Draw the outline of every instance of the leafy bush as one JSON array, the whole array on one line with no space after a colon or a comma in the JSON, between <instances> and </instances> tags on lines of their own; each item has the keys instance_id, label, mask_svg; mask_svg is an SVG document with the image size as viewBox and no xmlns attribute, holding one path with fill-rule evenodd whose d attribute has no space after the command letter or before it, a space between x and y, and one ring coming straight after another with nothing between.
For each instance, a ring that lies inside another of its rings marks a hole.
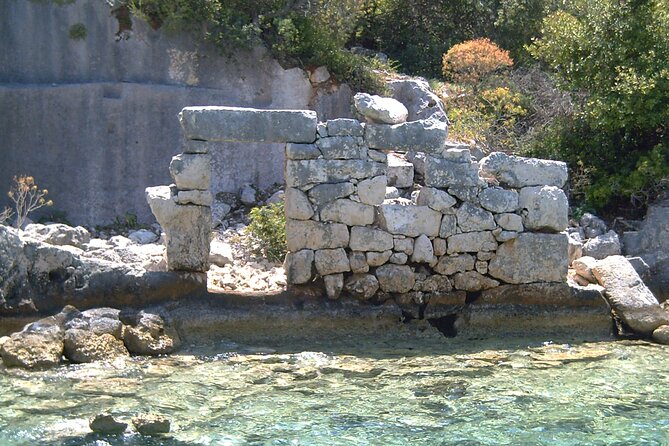
<instances>
[{"instance_id":1,"label":"leafy bush","mask_svg":"<svg viewBox=\"0 0 669 446\"><path fill-rule=\"evenodd\" d=\"M557 12L546 18L543 24L543 36L532 45L530 51L554 70L561 86L582 95L573 117L556 121L546 133L543 144L535 144L535 152L569 161L572 168L582 166L590 174L591 188L585 194L586 202L600 210L630 202L645 204L669 178L669 67L666 63L669 58L669 0L579 0L567 10Z\"/></svg>"},{"instance_id":2,"label":"leafy bush","mask_svg":"<svg viewBox=\"0 0 669 446\"><path fill-rule=\"evenodd\" d=\"M454 82L475 85L484 81L492 75L501 73L505 69L512 67L513 63L508 52L501 49L487 38L482 38L464 42L460 44L455 45L444 54L442 60L442 71L445 77Z\"/></svg>"},{"instance_id":3,"label":"leafy bush","mask_svg":"<svg viewBox=\"0 0 669 446\"><path fill-rule=\"evenodd\" d=\"M268 205L254 208L250 212L250 223L246 229L247 233L250 237L250 247L254 253L264 256L271 261L276 262L282 262L285 256L287 248L286 243L286 225L283 201Z\"/></svg>"},{"instance_id":4,"label":"leafy bush","mask_svg":"<svg viewBox=\"0 0 669 446\"><path fill-rule=\"evenodd\" d=\"M86 26L82 23L78 23L73 25L69 28L69 37L74 40L82 40L86 38L87 34L87 30Z\"/></svg>"},{"instance_id":5,"label":"leafy bush","mask_svg":"<svg viewBox=\"0 0 669 446\"><path fill-rule=\"evenodd\" d=\"M32 176L23 175L13 178L13 183L7 195L14 203L14 211L16 216L15 223L15 228L21 228L30 213L45 206L52 206L53 202L45 198L48 194L48 189L39 189ZM2 211L5 216L6 220L12 215Z\"/></svg>"}]
</instances>

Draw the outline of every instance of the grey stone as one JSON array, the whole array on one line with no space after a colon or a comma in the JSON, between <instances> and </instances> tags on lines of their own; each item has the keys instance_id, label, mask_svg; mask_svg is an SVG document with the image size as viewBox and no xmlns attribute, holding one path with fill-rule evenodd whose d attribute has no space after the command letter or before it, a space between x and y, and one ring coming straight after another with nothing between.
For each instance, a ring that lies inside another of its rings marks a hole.
<instances>
[{"instance_id":1,"label":"grey stone","mask_svg":"<svg viewBox=\"0 0 669 446\"><path fill-rule=\"evenodd\" d=\"M402 103L408 109L408 121L414 121L424 119L433 119L447 123L448 122L443 103L439 97L432 91L427 81L415 78L390 81L388 85L392 93L392 97Z\"/></svg>"},{"instance_id":2,"label":"grey stone","mask_svg":"<svg viewBox=\"0 0 669 446\"><path fill-rule=\"evenodd\" d=\"M469 271L467 272L454 274L453 283L455 289L473 292L485 290L499 286L500 282L485 276L476 271Z\"/></svg>"},{"instance_id":3,"label":"grey stone","mask_svg":"<svg viewBox=\"0 0 669 446\"><path fill-rule=\"evenodd\" d=\"M522 221L522 217L516 214L508 213L501 214L495 215L495 221L503 230L519 232L523 232L524 228Z\"/></svg>"},{"instance_id":4,"label":"grey stone","mask_svg":"<svg viewBox=\"0 0 669 446\"><path fill-rule=\"evenodd\" d=\"M386 165L370 161L358 160L328 160L321 159L317 160L286 161L286 184L290 187L300 187L315 183L335 183L349 181L352 179L364 179L386 174Z\"/></svg>"},{"instance_id":5,"label":"grey stone","mask_svg":"<svg viewBox=\"0 0 669 446\"><path fill-rule=\"evenodd\" d=\"M481 204L478 196L482 189L481 187L477 186L460 186L456 185L448 188L448 192L452 195L464 202L469 202L473 204Z\"/></svg>"},{"instance_id":6,"label":"grey stone","mask_svg":"<svg viewBox=\"0 0 669 446\"><path fill-rule=\"evenodd\" d=\"M605 222L600 218L590 213L584 213L579 222L580 227L583 228L585 237L588 238L593 238L597 236L605 234L607 231L607 227Z\"/></svg>"},{"instance_id":7,"label":"grey stone","mask_svg":"<svg viewBox=\"0 0 669 446\"><path fill-rule=\"evenodd\" d=\"M109 434L111 435L123 433L129 424L117 420L109 412L96 415L89 420L89 428L94 432L102 434Z\"/></svg>"},{"instance_id":8,"label":"grey stone","mask_svg":"<svg viewBox=\"0 0 669 446\"><path fill-rule=\"evenodd\" d=\"M495 257L489 262L488 274L507 283L515 284L537 282L562 282L566 280L568 268L568 242L566 234L550 234L520 233L518 237L499 246Z\"/></svg>"},{"instance_id":9,"label":"grey stone","mask_svg":"<svg viewBox=\"0 0 669 446\"><path fill-rule=\"evenodd\" d=\"M445 122L429 120L419 120L401 124L391 125L367 124L365 127L365 140L368 146L373 149L406 151L410 150L419 151L427 153L440 153L443 149L448 133L448 128Z\"/></svg>"},{"instance_id":10,"label":"grey stone","mask_svg":"<svg viewBox=\"0 0 669 446\"><path fill-rule=\"evenodd\" d=\"M593 257L596 259L603 259L609 256L621 255L621 245L617 233L613 231L609 231L608 233L594 237L584 243L582 249L583 255Z\"/></svg>"},{"instance_id":11,"label":"grey stone","mask_svg":"<svg viewBox=\"0 0 669 446\"><path fill-rule=\"evenodd\" d=\"M214 201L211 206L212 220L212 228L216 228L222 224L225 218L230 212L232 210L232 206L227 203L219 201Z\"/></svg>"},{"instance_id":12,"label":"grey stone","mask_svg":"<svg viewBox=\"0 0 669 446\"><path fill-rule=\"evenodd\" d=\"M170 431L170 420L165 416L154 414L143 414L132 418L133 425L138 432L143 435L157 435L167 433Z\"/></svg>"},{"instance_id":13,"label":"grey stone","mask_svg":"<svg viewBox=\"0 0 669 446\"><path fill-rule=\"evenodd\" d=\"M413 186L414 178L414 168L413 164L405 160L403 157L396 154L390 153L387 159L388 166L387 171L387 175L388 179L387 184L390 186L394 186L400 188L407 188Z\"/></svg>"},{"instance_id":14,"label":"grey stone","mask_svg":"<svg viewBox=\"0 0 669 446\"><path fill-rule=\"evenodd\" d=\"M494 235L496 240L501 243L515 239L518 235L518 233L514 231L504 231L500 228L493 231L493 235Z\"/></svg>"},{"instance_id":15,"label":"grey stone","mask_svg":"<svg viewBox=\"0 0 669 446\"><path fill-rule=\"evenodd\" d=\"M64 353L68 360L74 363L88 363L101 360L108 361L112 360L118 357L129 355L128 351L124 345L122 340L118 339L111 334L105 333L99 335L90 331L81 329L73 328L65 331L64 342Z\"/></svg>"},{"instance_id":16,"label":"grey stone","mask_svg":"<svg viewBox=\"0 0 669 446\"><path fill-rule=\"evenodd\" d=\"M183 144L183 148L182 152L190 154L201 154L208 153L216 148L216 143L206 141L185 139Z\"/></svg>"},{"instance_id":17,"label":"grey stone","mask_svg":"<svg viewBox=\"0 0 669 446\"><path fill-rule=\"evenodd\" d=\"M477 186L482 186L484 182L478 175L478 165L475 163L461 163L449 161L435 156L427 156L425 164L425 185L440 188L444 188L456 186L464 186L468 187Z\"/></svg>"},{"instance_id":18,"label":"grey stone","mask_svg":"<svg viewBox=\"0 0 669 446\"><path fill-rule=\"evenodd\" d=\"M402 252L396 252L391 255L390 260L389 258L390 263L402 265L407 263L408 259L408 255Z\"/></svg>"},{"instance_id":19,"label":"grey stone","mask_svg":"<svg viewBox=\"0 0 669 446\"><path fill-rule=\"evenodd\" d=\"M415 263L431 263L434 256L434 252L431 240L424 234L422 234L415 239L413 253L411 257L411 261Z\"/></svg>"},{"instance_id":20,"label":"grey stone","mask_svg":"<svg viewBox=\"0 0 669 446\"><path fill-rule=\"evenodd\" d=\"M487 261L491 260L494 257L495 253L493 252L487 251L489 252L478 252L477 254L477 258L478 260Z\"/></svg>"},{"instance_id":21,"label":"grey stone","mask_svg":"<svg viewBox=\"0 0 669 446\"><path fill-rule=\"evenodd\" d=\"M494 177L501 183L511 187L518 188L530 186L554 186L560 188L565 185L568 177L567 165L563 162L544 160L514 156L499 152L494 152L481 160L480 167L482 171Z\"/></svg>"},{"instance_id":22,"label":"grey stone","mask_svg":"<svg viewBox=\"0 0 669 446\"><path fill-rule=\"evenodd\" d=\"M30 369L44 369L54 367L60 363L64 348L63 343L62 330L48 331L44 332L36 331L27 331L23 331L14 333L0 345L0 355L6 367L20 367Z\"/></svg>"},{"instance_id":23,"label":"grey stone","mask_svg":"<svg viewBox=\"0 0 669 446\"><path fill-rule=\"evenodd\" d=\"M445 240L441 238L436 238L432 241L434 254L436 256L441 256L445 254L446 254L447 250L446 240Z\"/></svg>"},{"instance_id":24,"label":"grey stone","mask_svg":"<svg viewBox=\"0 0 669 446\"><path fill-rule=\"evenodd\" d=\"M414 240L411 238L404 238L400 239L394 239L394 250L398 252L402 252L408 255L412 255L414 250Z\"/></svg>"},{"instance_id":25,"label":"grey stone","mask_svg":"<svg viewBox=\"0 0 669 446\"><path fill-rule=\"evenodd\" d=\"M285 166L285 181L287 187L301 187L316 183L325 183L328 179L327 172L327 167L322 160L287 160Z\"/></svg>"},{"instance_id":26,"label":"grey stone","mask_svg":"<svg viewBox=\"0 0 669 446\"><path fill-rule=\"evenodd\" d=\"M321 221L327 221L344 223L349 226L363 226L372 224L374 221L374 207L369 205L355 202L349 199L338 199L325 205L320 212Z\"/></svg>"},{"instance_id":27,"label":"grey stone","mask_svg":"<svg viewBox=\"0 0 669 446\"><path fill-rule=\"evenodd\" d=\"M621 256L615 255L598 261L592 269L593 274L597 280L605 289L605 296L615 314L619 317L635 332L645 336L650 336L659 326L669 324L669 314L661 308L657 300L643 282L628 260Z\"/></svg>"},{"instance_id":28,"label":"grey stone","mask_svg":"<svg viewBox=\"0 0 669 446\"><path fill-rule=\"evenodd\" d=\"M415 283L415 277L414 273L410 267L405 265L398 265L389 264L378 267L375 273L378 280L380 289L385 292L392 293L406 293L412 290Z\"/></svg>"},{"instance_id":29,"label":"grey stone","mask_svg":"<svg viewBox=\"0 0 669 446\"><path fill-rule=\"evenodd\" d=\"M472 162L471 153L468 147L464 147L450 148L447 145L441 156L444 160L457 163L464 163L468 164Z\"/></svg>"},{"instance_id":30,"label":"grey stone","mask_svg":"<svg viewBox=\"0 0 669 446\"><path fill-rule=\"evenodd\" d=\"M496 187L490 187L492 188L487 188L481 191L479 195L479 201L482 207L495 213L508 213L516 211L519 206L519 197L517 192L512 190L507 190Z\"/></svg>"},{"instance_id":31,"label":"grey stone","mask_svg":"<svg viewBox=\"0 0 669 446\"><path fill-rule=\"evenodd\" d=\"M25 235L48 244L61 246L66 245L82 248L91 241L91 236L88 230L80 226L74 227L59 223L52 223L47 225L39 224L29 224L25 226L24 231Z\"/></svg>"},{"instance_id":32,"label":"grey stone","mask_svg":"<svg viewBox=\"0 0 669 446\"><path fill-rule=\"evenodd\" d=\"M128 238L135 243L142 245L155 242L160 238L155 233L147 229L138 229L140 230L133 231L128 234Z\"/></svg>"},{"instance_id":33,"label":"grey stone","mask_svg":"<svg viewBox=\"0 0 669 446\"><path fill-rule=\"evenodd\" d=\"M370 267L375 267L380 266L388 262L393 253L391 250L389 250L382 252L366 252L366 261Z\"/></svg>"},{"instance_id":34,"label":"grey stone","mask_svg":"<svg viewBox=\"0 0 669 446\"><path fill-rule=\"evenodd\" d=\"M211 156L207 154L180 154L173 157L169 167L170 173L177 187L184 190L192 189L209 190L211 179Z\"/></svg>"},{"instance_id":35,"label":"grey stone","mask_svg":"<svg viewBox=\"0 0 669 446\"><path fill-rule=\"evenodd\" d=\"M177 204L185 205L190 204L209 207L213 204L213 197L210 191L206 190L179 190L175 200Z\"/></svg>"},{"instance_id":36,"label":"grey stone","mask_svg":"<svg viewBox=\"0 0 669 446\"><path fill-rule=\"evenodd\" d=\"M414 166L414 172L420 176L424 178L425 172L425 160L427 156L424 152L418 152L411 150L406 153L407 160L411 162Z\"/></svg>"},{"instance_id":37,"label":"grey stone","mask_svg":"<svg viewBox=\"0 0 669 446\"><path fill-rule=\"evenodd\" d=\"M255 188L250 184L244 184L240 191L240 199L241 203L247 206L254 206L257 202L257 192Z\"/></svg>"},{"instance_id":38,"label":"grey stone","mask_svg":"<svg viewBox=\"0 0 669 446\"><path fill-rule=\"evenodd\" d=\"M669 345L669 325L661 325L652 332L652 338L655 342L666 345Z\"/></svg>"},{"instance_id":39,"label":"grey stone","mask_svg":"<svg viewBox=\"0 0 669 446\"><path fill-rule=\"evenodd\" d=\"M328 120L326 123L329 136L364 136L364 125L360 122L358 120L346 118L340 118L338 119Z\"/></svg>"},{"instance_id":40,"label":"grey stone","mask_svg":"<svg viewBox=\"0 0 669 446\"><path fill-rule=\"evenodd\" d=\"M357 251L353 251L349 253L349 262L351 270L354 274L361 273L366 273L370 270L366 260L366 256L364 252Z\"/></svg>"},{"instance_id":41,"label":"grey stone","mask_svg":"<svg viewBox=\"0 0 669 446\"><path fill-rule=\"evenodd\" d=\"M384 153L380 151L368 149L368 158L373 161L381 163L387 163L387 155Z\"/></svg>"},{"instance_id":42,"label":"grey stone","mask_svg":"<svg viewBox=\"0 0 669 446\"><path fill-rule=\"evenodd\" d=\"M456 211L457 222L459 229L463 232L471 232L491 230L496 228L496 224L492 213L470 203L464 202Z\"/></svg>"},{"instance_id":43,"label":"grey stone","mask_svg":"<svg viewBox=\"0 0 669 446\"><path fill-rule=\"evenodd\" d=\"M305 249L299 251L287 253L284 262L284 269L286 273L287 282L293 284L301 284L309 282L313 278L314 260L314 250Z\"/></svg>"},{"instance_id":44,"label":"grey stone","mask_svg":"<svg viewBox=\"0 0 669 446\"><path fill-rule=\"evenodd\" d=\"M458 232L457 225L457 217L454 215L447 215L449 214L443 216L440 226L439 237L443 238L447 238L457 233Z\"/></svg>"},{"instance_id":45,"label":"grey stone","mask_svg":"<svg viewBox=\"0 0 669 446\"><path fill-rule=\"evenodd\" d=\"M435 210L443 213L445 212L449 212L453 206L457 203L456 199L444 191L430 187L423 187L420 191L418 196L417 203L419 205L426 205Z\"/></svg>"},{"instance_id":46,"label":"grey stone","mask_svg":"<svg viewBox=\"0 0 669 446\"><path fill-rule=\"evenodd\" d=\"M481 260L475 262L475 270L479 273L483 275L487 274L488 270L488 263L485 261L479 261Z\"/></svg>"},{"instance_id":47,"label":"grey stone","mask_svg":"<svg viewBox=\"0 0 669 446\"><path fill-rule=\"evenodd\" d=\"M344 249L342 248L318 250L313 254L317 272L322 276L350 271L350 267L348 257Z\"/></svg>"},{"instance_id":48,"label":"grey stone","mask_svg":"<svg viewBox=\"0 0 669 446\"><path fill-rule=\"evenodd\" d=\"M580 237L577 232L576 234L568 233L569 249L568 253L569 257L570 265L574 262L573 261L583 256L583 245L581 241Z\"/></svg>"},{"instance_id":49,"label":"grey stone","mask_svg":"<svg viewBox=\"0 0 669 446\"><path fill-rule=\"evenodd\" d=\"M325 122L318 122L317 127L317 136L321 137L325 137L329 136L328 133L327 126Z\"/></svg>"},{"instance_id":50,"label":"grey stone","mask_svg":"<svg viewBox=\"0 0 669 446\"><path fill-rule=\"evenodd\" d=\"M285 153L286 159L293 160L307 160L316 159L322 156L321 152L315 144L288 143L285 148Z\"/></svg>"},{"instance_id":51,"label":"grey stone","mask_svg":"<svg viewBox=\"0 0 669 446\"><path fill-rule=\"evenodd\" d=\"M382 204L386 196L386 187L388 180L388 176L383 175L360 181L357 186L357 193L361 203L372 205L378 205Z\"/></svg>"},{"instance_id":52,"label":"grey stone","mask_svg":"<svg viewBox=\"0 0 669 446\"><path fill-rule=\"evenodd\" d=\"M339 198L344 198L349 196L355 192L355 186L349 182L342 182L344 183L326 184L318 185L309 190L308 194L310 199L317 205L320 206L333 201Z\"/></svg>"},{"instance_id":53,"label":"grey stone","mask_svg":"<svg viewBox=\"0 0 669 446\"><path fill-rule=\"evenodd\" d=\"M430 237L438 236L441 223L442 214L433 210L426 206L412 206L390 205L385 204L378 207L378 222L380 227L392 234L396 234L414 237L424 234Z\"/></svg>"},{"instance_id":54,"label":"grey stone","mask_svg":"<svg viewBox=\"0 0 669 446\"><path fill-rule=\"evenodd\" d=\"M315 69L310 73L309 77L310 81L314 84L320 84L326 82L330 79L330 74L326 66L320 66Z\"/></svg>"},{"instance_id":55,"label":"grey stone","mask_svg":"<svg viewBox=\"0 0 669 446\"><path fill-rule=\"evenodd\" d=\"M273 204L278 203L285 202L285 193L283 190L279 190L275 192L264 202L267 204Z\"/></svg>"},{"instance_id":56,"label":"grey stone","mask_svg":"<svg viewBox=\"0 0 669 446\"><path fill-rule=\"evenodd\" d=\"M452 275L459 272L463 272L473 270L475 265L475 260L473 256L469 254L461 254L459 255L442 256L434 267L434 271L443 275Z\"/></svg>"},{"instance_id":57,"label":"grey stone","mask_svg":"<svg viewBox=\"0 0 669 446\"><path fill-rule=\"evenodd\" d=\"M597 279L595 277L592 272L592 268L597 264L597 259L588 256L584 256L576 259L572 262L572 266L576 274L583 278L587 281L591 283L597 283Z\"/></svg>"},{"instance_id":58,"label":"grey stone","mask_svg":"<svg viewBox=\"0 0 669 446\"><path fill-rule=\"evenodd\" d=\"M294 252L304 249L330 249L348 246L349 238L349 231L346 225L339 223L322 223L309 220L304 221L291 219L286 219L286 229L287 249Z\"/></svg>"},{"instance_id":59,"label":"grey stone","mask_svg":"<svg viewBox=\"0 0 669 446\"><path fill-rule=\"evenodd\" d=\"M179 347L181 342L177 332L174 328L165 323L162 317L157 314L140 311L135 318L135 323L131 326L127 326L124 332L124 343L130 353L155 356L171 353Z\"/></svg>"},{"instance_id":60,"label":"grey stone","mask_svg":"<svg viewBox=\"0 0 669 446\"><path fill-rule=\"evenodd\" d=\"M373 228L355 226L351 228L350 243L350 249L354 251L375 251L380 252L392 249L394 244L392 235L382 230Z\"/></svg>"},{"instance_id":61,"label":"grey stone","mask_svg":"<svg viewBox=\"0 0 669 446\"><path fill-rule=\"evenodd\" d=\"M145 189L147 201L158 222L165 232L165 238L167 265L169 270L181 270L206 272L208 268L208 263L210 243L211 213L209 208L195 205L177 205L171 190L168 186L160 186Z\"/></svg>"},{"instance_id":62,"label":"grey stone","mask_svg":"<svg viewBox=\"0 0 669 446\"><path fill-rule=\"evenodd\" d=\"M232 247L227 243L217 239L213 239L210 244L209 263L221 267L233 263L234 257Z\"/></svg>"},{"instance_id":63,"label":"grey stone","mask_svg":"<svg viewBox=\"0 0 669 446\"><path fill-rule=\"evenodd\" d=\"M519 204L520 208L525 209L526 213L524 219L524 227L529 230L539 230L559 232L565 230L568 224L568 201L563 191L557 187L553 186L537 186L533 187L526 187L520 190Z\"/></svg>"},{"instance_id":64,"label":"grey stone","mask_svg":"<svg viewBox=\"0 0 669 446\"><path fill-rule=\"evenodd\" d=\"M469 252L488 251L494 251L497 247L497 243L491 231L484 231L480 232L472 232L452 235L447 238L447 253L449 254Z\"/></svg>"},{"instance_id":65,"label":"grey stone","mask_svg":"<svg viewBox=\"0 0 669 446\"><path fill-rule=\"evenodd\" d=\"M406 107L400 102L394 99L361 93L357 93L354 97L354 105L357 111L370 122L389 124L398 124L406 121L408 114Z\"/></svg>"},{"instance_id":66,"label":"grey stone","mask_svg":"<svg viewBox=\"0 0 669 446\"><path fill-rule=\"evenodd\" d=\"M317 113L309 110L269 110L234 107L208 106L204 107L185 107L178 116L184 133L187 138L211 141L267 142L287 142L310 143L316 139Z\"/></svg>"},{"instance_id":67,"label":"grey stone","mask_svg":"<svg viewBox=\"0 0 669 446\"><path fill-rule=\"evenodd\" d=\"M344 279L343 274L334 274L323 277L324 282L326 291L327 298L334 300L339 298L343 289L344 285Z\"/></svg>"},{"instance_id":68,"label":"grey stone","mask_svg":"<svg viewBox=\"0 0 669 446\"><path fill-rule=\"evenodd\" d=\"M313 216L314 212L313 208L306 194L300 190L295 188L287 188L285 194L285 211L286 217L298 220L308 220Z\"/></svg>"},{"instance_id":69,"label":"grey stone","mask_svg":"<svg viewBox=\"0 0 669 446\"><path fill-rule=\"evenodd\" d=\"M441 293L450 292L452 289L452 284L448 277L443 276L439 275L433 275L424 279L420 285L420 291L431 293ZM430 302L437 297L435 296L430 297Z\"/></svg>"},{"instance_id":70,"label":"grey stone","mask_svg":"<svg viewBox=\"0 0 669 446\"><path fill-rule=\"evenodd\" d=\"M371 274L354 274L346 280L345 289L350 295L362 300L367 300L373 297L379 289L379 283L376 277Z\"/></svg>"},{"instance_id":71,"label":"grey stone","mask_svg":"<svg viewBox=\"0 0 669 446\"><path fill-rule=\"evenodd\" d=\"M358 145L355 137L349 136L331 136L333 137L321 138L316 141L316 145L319 149L325 159L367 159L367 149Z\"/></svg>"}]
</instances>

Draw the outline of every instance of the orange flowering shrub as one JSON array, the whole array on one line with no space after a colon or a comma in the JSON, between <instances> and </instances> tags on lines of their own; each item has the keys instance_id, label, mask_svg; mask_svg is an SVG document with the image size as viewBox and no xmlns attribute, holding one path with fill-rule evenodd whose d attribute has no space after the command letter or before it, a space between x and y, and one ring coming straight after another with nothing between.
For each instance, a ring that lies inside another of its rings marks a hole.
<instances>
[{"instance_id":1,"label":"orange flowering shrub","mask_svg":"<svg viewBox=\"0 0 669 446\"><path fill-rule=\"evenodd\" d=\"M509 57L509 52L501 49L487 38L482 38L464 42L453 46L448 52L443 55L442 64L442 70L445 77L453 82L460 83L474 84L479 82L490 75L512 66L514 61Z\"/></svg>"}]
</instances>

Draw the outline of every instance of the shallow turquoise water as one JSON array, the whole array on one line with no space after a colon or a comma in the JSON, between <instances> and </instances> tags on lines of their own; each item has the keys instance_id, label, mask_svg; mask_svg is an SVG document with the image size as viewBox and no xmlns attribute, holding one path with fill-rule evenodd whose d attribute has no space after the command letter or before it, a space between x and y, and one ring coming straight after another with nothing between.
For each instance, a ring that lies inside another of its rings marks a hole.
<instances>
[{"instance_id":1,"label":"shallow turquoise water","mask_svg":"<svg viewBox=\"0 0 669 446\"><path fill-rule=\"evenodd\" d=\"M411 337L372 333L364 339L351 336L321 336L321 340L284 342L278 337L269 336L264 342L241 343L226 339L187 346L179 355L163 358L129 358L106 364L67 366L46 373L0 368L0 446L45 444L66 445L126 445L582 445L669 445L669 348L638 341L555 344L546 339L494 341L447 339L436 336ZM127 420L142 411L163 413L172 419L172 434L161 438L142 437L134 433L107 437L90 434L87 424L89 417L106 409Z\"/></svg>"}]
</instances>

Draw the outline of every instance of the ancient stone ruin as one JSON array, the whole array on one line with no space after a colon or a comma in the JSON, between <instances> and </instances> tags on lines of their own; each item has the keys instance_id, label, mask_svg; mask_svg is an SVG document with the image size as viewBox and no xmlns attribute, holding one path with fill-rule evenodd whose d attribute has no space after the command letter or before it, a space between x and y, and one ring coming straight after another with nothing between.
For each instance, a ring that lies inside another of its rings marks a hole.
<instances>
[{"instance_id":1,"label":"ancient stone ruin","mask_svg":"<svg viewBox=\"0 0 669 446\"><path fill-rule=\"evenodd\" d=\"M567 180L566 163L518 157L496 152L474 162L468 149L447 146L447 123L436 119L406 121L407 113L379 113L379 108L357 96L356 106L368 122L351 119L336 119L318 124L316 112L303 110L264 110L230 107L187 107L179 114L186 141L184 153L174 157L169 169L176 185L147 188L147 200L166 234L168 269L206 272L209 244L211 194L208 190L210 178L208 147L212 141L285 142L285 200L288 253L285 264L289 284L322 283L329 298L337 299L342 292L360 299L420 299L425 295L450 293L463 303L467 292L478 292L506 284L565 283L568 269L567 199L562 189ZM388 153L409 151L422 153L424 185L417 187L410 199L385 199L389 176Z\"/></svg>"}]
</instances>

